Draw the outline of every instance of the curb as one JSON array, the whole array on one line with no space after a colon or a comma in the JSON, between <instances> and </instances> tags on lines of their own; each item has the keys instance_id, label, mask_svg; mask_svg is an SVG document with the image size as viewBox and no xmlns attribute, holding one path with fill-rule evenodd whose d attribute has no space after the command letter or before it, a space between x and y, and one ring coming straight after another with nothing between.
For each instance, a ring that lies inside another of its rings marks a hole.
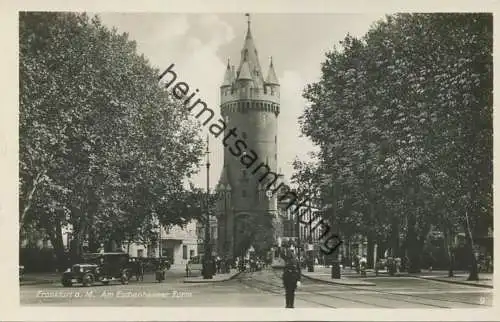
<instances>
[{"instance_id":1,"label":"curb","mask_svg":"<svg viewBox=\"0 0 500 322\"><path fill-rule=\"evenodd\" d=\"M19 285L22 286L32 285L36 285L53 284L59 282L59 280L26 280L24 281L20 281Z\"/></svg>"},{"instance_id":2,"label":"curb","mask_svg":"<svg viewBox=\"0 0 500 322\"><path fill-rule=\"evenodd\" d=\"M316 278L302 274L300 274L304 277L311 280L316 281L322 282L324 283L337 285L352 286L375 286L376 284L371 282L355 283L350 283L350 284L338 282L337 283L334 279L330 280L325 280L317 278Z\"/></svg>"},{"instance_id":3,"label":"curb","mask_svg":"<svg viewBox=\"0 0 500 322\"><path fill-rule=\"evenodd\" d=\"M218 280L190 280L185 280L182 282L187 283L196 283L200 284L207 283L216 283L228 281L233 279L237 277L241 272L237 271L239 272L237 272L231 276L224 279Z\"/></svg>"},{"instance_id":4,"label":"curb","mask_svg":"<svg viewBox=\"0 0 500 322\"><path fill-rule=\"evenodd\" d=\"M427 277L422 277L414 275L410 277L425 280L429 280L438 282L454 284L465 285L469 286L485 288L489 288L493 289L494 287L493 285L477 284L470 283L463 281L459 281L445 280L437 278Z\"/></svg>"}]
</instances>

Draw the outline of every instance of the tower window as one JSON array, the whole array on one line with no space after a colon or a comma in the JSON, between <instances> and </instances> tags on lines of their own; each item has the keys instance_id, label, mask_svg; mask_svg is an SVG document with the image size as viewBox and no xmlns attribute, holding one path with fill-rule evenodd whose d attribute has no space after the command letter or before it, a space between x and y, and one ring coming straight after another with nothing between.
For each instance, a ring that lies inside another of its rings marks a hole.
<instances>
[{"instance_id":1,"label":"tower window","mask_svg":"<svg viewBox=\"0 0 500 322\"><path fill-rule=\"evenodd\" d=\"M242 190L242 197L245 198L246 196L246 190Z\"/></svg>"},{"instance_id":2,"label":"tower window","mask_svg":"<svg viewBox=\"0 0 500 322\"><path fill-rule=\"evenodd\" d=\"M277 136L275 134L275 141L274 139L276 145L277 143Z\"/></svg>"},{"instance_id":3,"label":"tower window","mask_svg":"<svg viewBox=\"0 0 500 322\"><path fill-rule=\"evenodd\" d=\"M247 139L247 133L246 132L242 132L242 137L243 139Z\"/></svg>"}]
</instances>

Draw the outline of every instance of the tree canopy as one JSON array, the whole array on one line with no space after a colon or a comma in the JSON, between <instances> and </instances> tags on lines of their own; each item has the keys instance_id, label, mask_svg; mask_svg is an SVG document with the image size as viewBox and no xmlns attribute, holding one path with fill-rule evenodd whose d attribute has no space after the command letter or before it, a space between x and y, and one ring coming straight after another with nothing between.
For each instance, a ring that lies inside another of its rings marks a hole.
<instances>
[{"instance_id":1,"label":"tree canopy","mask_svg":"<svg viewBox=\"0 0 500 322\"><path fill-rule=\"evenodd\" d=\"M20 47L20 105L19 128L20 224L22 228L39 227L46 231L55 245L62 244L60 233L61 225L72 224L74 238L80 242L87 235L95 242L112 239L122 241L146 236L151 230L152 215L158 216L163 224L182 224L191 218L178 205L179 196L187 194L182 181L194 173L202 155L202 141L198 135L199 128L186 111L159 86L157 79L159 72L137 51L135 42L129 40L127 35L105 27L97 16L91 18L85 14L21 12L19 17Z\"/></svg>"},{"instance_id":2,"label":"tree canopy","mask_svg":"<svg viewBox=\"0 0 500 322\"><path fill-rule=\"evenodd\" d=\"M320 147L317 176L322 178L322 197L330 202L335 199L336 217L341 223L356 220L354 230L379 240L398 240L402 229L412 264L417 265L422 243L431 226L444 230L452 228L484 234L487 226L492 226L492 134L492 14L478 14L447 13L443 14L400 14L389 16L373 25L363 38L358 38L347 35L339 47L327 53L320 81L307 86L303 95L310 103L300 119L302 132Z\"/></svg>"}]
</instances>

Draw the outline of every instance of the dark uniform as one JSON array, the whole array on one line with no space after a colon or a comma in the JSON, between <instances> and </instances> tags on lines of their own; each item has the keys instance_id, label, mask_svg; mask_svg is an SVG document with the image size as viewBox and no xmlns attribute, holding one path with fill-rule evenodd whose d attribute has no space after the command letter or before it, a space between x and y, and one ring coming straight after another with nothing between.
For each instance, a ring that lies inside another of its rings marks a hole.
<instances>
[{"instance_id":1,"label":"dark uniform","mask_svg":"<svg viewBox=\"0 0 500 322\"><path fill-rule=\"evenodd\" d=\"M144 264L142 260L137 260L135 264L136 264L136 277L137 281L139 280L143 281L144 273Z\"/></svg>"},{"instance_id":2,"label":"dark uniform","mask_svg":"<svg viewBox=\"0 0 500 322\"><path fill-rule=\"evenodd\" d=\"M286 308L294 308L294 303L295 291L297 286L297 282L301 280L301 274L299 264L294 258L288 258L286 261L284 270L283 277L282 277L286 295Z\"/></svg>"}]
</instances>

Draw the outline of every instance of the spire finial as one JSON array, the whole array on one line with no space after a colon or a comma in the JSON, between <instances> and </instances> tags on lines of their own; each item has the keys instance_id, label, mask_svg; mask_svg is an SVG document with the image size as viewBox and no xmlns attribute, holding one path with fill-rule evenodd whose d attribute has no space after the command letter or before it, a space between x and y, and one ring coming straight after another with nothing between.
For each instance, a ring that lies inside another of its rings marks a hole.
<instances>
[{"instance_id":1,"label":"spire finial","mask_svg":"<svg viewBox=\"0 0 500 322\"><path fill-rule=\"evenodd\" d=\"M273 66L273 58L274 57L270 56L270 66Z\"/></svg>"},{"instance_id":2,"label":"spire finial","mask_svg":"<svg viewBox=\"0 0 500 322\"><path fill-rule=\"evenodd\" d=\"M250 15L251 14L247 13L245 15L247 18L248 30L250 30L250 23L251 25Z\"/></svg>"},{"instance_id":3,"label":"spire finial","mask_svg":"<svg viewBox=\"0 0 500 322\"><path fill-rule=\"evenodd\" d=\"M228 58L227 61L227 68L230 69L230 58Z\"/></svg>"}]
</instances>

